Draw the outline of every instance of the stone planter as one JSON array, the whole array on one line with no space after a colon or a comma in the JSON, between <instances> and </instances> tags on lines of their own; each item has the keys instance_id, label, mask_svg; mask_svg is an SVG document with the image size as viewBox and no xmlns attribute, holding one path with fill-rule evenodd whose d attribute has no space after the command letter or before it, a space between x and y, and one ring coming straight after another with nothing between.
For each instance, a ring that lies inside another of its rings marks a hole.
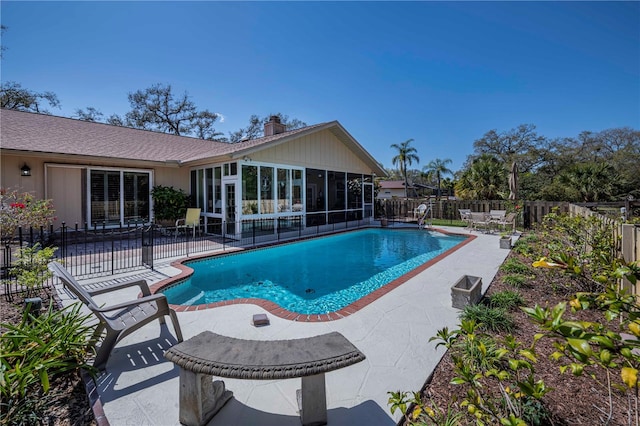
<instances>
[{"instance_id":1,"label":"stone planter","mask_svg":"<svg viewBox=\"0 0 640 426\"><path fill-rule=\"evenodd\" d=\"M479 277L464 275L451 287L452 306L455 308L462 309L466 306L476 304L480 301L482 294L482 279Z\"/></svg>"},{"instance_id":2,"label":"stone planter","mask_svg":"<svg viewBox=\"0 0 640 426\"><path fill-rule=\"evenodd\" d=\"M386 218L381 218L380 221L382 227L386 227L388 226L388 222Z\"/></svg>"},{"instance_id":3,"label":"stone planter","mask_svg":"<svg viewBox=\"0 0 640 426\"><path fill-rule=\"evenodd\" d=\"M499 241L500 245L500 248L505 249L511 249L512 240L511 237L501 237Z\"/></svg>"}]
</instances>

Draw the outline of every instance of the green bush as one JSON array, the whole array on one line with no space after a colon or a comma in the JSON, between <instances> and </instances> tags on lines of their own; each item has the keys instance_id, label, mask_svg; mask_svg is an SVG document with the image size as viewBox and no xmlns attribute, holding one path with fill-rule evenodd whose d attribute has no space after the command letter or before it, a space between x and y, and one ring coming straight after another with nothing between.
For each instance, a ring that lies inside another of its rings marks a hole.
<instances>
[{"instance_id":1,"label":"green bush","mask_svg":"<svg viewBox=\"0 0 640 426\"><path fill-rule=\"evenodd\" d=\"M159 186L154 186L151 192L154 204L154 218L157 220L163 220L176 221L177 219L184 218L191 201L189 195L181 189L176 189L171 186L167 187L168 186L157 185Z\"/></svg>"},{"instance_id":2,"label":"green bush","mask_svg":"<svg viewBox=\"0 0 640 426\"><path fill-rule=\"evenodd\" d=\"M500 308L508 311L514 308L516 308L524 305L524 300L519 292L515 291L507 290L502 291L494 293L488 298L487 303L490 307L495 308Z\"/></svg>"},{"instance_id":3,"label":"green bush","mask_svg":"<svg viewBox=\"0 0 640 426\"><path fill-rule=\"evenodd\" d=\"M526 275L531 273L531 269L526 265L519 260L512 257L508 259L501 265L500 270L507 273L513 273Z\"/></svg>"},{"instance_id":4,"label":"green bush","mask_svg":"<svg viewBox=\"0 0 640 426\"><path fill-rule=\"evenodd\" d=\"M81 305L77 303L61 310L54 310L52 303L46 313L35 317L26 313L19 325L1 323L0 327L8 330L0 336L0 393L2 400L0 407L3 414L1 423L21 424L30 423L28 419L34 417L34 411L41 407L46 399L38 396L41 392L45 394L49 391L51 378L58 375L84 369L95 375L96 370L85 361L91 348L90 338L95 330L95 325L87 325L87 320L90 316L81 313Z\"/></svg>"},{"instance_id":5,"label":"green bush","mask_svg":"<svg viewBox=\"0 0 640 426\"><path fill-rule=\"evenodd\" d=\"M514 326L514 322L505 309L492 307L482 304L478 304L476 305L468 305L461 313L459 318L463 321L475 321L481 329L486 331L499 332L504 331L508 332L513 330Z\"/></svg>"},{"instance_id":6,"label":"green bush","mask_svg":"<svg viewBox=\"0 0 640 426\"><path fill-rule=\"evenodd\" d=\"M47 266L49 262L53 259L57 247L51 247L41 248L40 244L36 243L31 247L22 247L17 250L16 255L16 259L12 264L12 273L16 278L19 284L27 289L27 296L31 295L33 290L41 286L53 275L49 270Z\"/></svg>"},{"instance_id":7,"label":"green bush","mask_svg":"<svg viewBox=\"0 0 640 426\"><path fill-rule=\"evenodd\" d=\"M510 275L506 275L502 278L504 283L512 286L518 288L524 287L528 285L528 281L529 279L530 278L525 275L519 274L508 274Z\"/></svg>"},{"instance_id":8,"label":"green bush","mask_svg":"<svg viewBox=\"0 0 640 426\"><path fill-rule=\"evenodd\" d=\"M536 252L539 242L539 238L534 234L530 234L525 236L520 237L514 244L512 250L521 255L526 256L532 256Z\"/></svg>"}]
</instances>

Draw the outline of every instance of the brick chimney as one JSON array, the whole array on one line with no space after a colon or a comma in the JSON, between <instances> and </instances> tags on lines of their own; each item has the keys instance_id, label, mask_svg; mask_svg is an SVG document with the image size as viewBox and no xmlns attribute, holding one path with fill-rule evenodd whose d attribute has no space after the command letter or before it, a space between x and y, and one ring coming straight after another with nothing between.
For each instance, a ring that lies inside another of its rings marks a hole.
<instances>
[{"instance_id":1,"label":"brick chimney","mask_svg":"<svg viewBox=\"0 0 640 426\"><path fill-rule=\"evenodd\" d=\"M264 126L264 136L272 136L277 134L284 133L286 129L284 124L282 124L278 116L274 115L270 117L268 122Z\"/></svg>"}]
</instances>

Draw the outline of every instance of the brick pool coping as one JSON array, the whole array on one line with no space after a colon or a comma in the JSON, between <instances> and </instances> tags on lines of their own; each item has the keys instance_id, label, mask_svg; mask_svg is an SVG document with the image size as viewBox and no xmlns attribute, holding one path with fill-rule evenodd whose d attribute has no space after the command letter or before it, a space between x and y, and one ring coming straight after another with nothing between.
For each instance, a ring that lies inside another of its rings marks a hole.
<instances>
[{"instance_id":1,"label":"brick pool coping","mask_svg":"<svg viewBox=\"0 0 640 426\"><path fill-rule=\"evenodd\" d=\"M442 259L468 244L478 237L471 235L451 232L436 228L432 230L448 235L462 236L466 239L455 246L396 279L343 308L337 311L324 314L302 314L289 311L270 301L258 298L244 298L191 306L169 304L171 308L178 312L189 312L239 304L253 304L261 307L274 316L288 320L300 322L322 322L338 320L353 314L416 276ZM197 260L202 260L235 252L245 251L243 248L216 254L209 254L180 259L170 264L181 271L178 275L163 280L150 287L151 293L154 294L189 277L193 274L193 269L183 264Z\"/></svg>"}]
</instances>

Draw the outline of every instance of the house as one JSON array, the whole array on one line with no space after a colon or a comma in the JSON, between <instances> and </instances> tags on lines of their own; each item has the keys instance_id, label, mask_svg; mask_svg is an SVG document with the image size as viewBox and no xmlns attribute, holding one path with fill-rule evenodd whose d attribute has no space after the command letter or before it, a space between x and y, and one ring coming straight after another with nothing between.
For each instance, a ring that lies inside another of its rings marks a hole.
<instances>
[{"instance_id":1,"label":"house","mask_svg":"<svg viewBox=\"0 0 640 426\"><path fill-rule=\"evenodd\" d=\"M380 199L405 198L405 196L412 197L417 197L417 191L415 186L410 183L408 185L406 195L405 194L405 182L402 180L392 180L384 181L382 180L378 182L380 188L378 192L377 198Z\"/></svg>"},{"instance_id":2,"label":"house","mask_svg":"<svg viewBox=\"0 0 640 426\"><path fill-rule=\"evenodd\" d=\"M204 225L226 223L228 232L242 231L242 222L251 219L301 217L307 226L371 218L373 214L373 176L386 176L384 169L337 120L288 131L276 116L266 123L264 137L235 143L217 142L60 117L1 109L0 186L33 192L37 198L52 198L57 217L57 226L64 222L69 226L117 226L132 221L148 223L153 221L152 188L157 185L172 186L190 192L195 207L201 207Z\"/></svg>"}]
</instances>

